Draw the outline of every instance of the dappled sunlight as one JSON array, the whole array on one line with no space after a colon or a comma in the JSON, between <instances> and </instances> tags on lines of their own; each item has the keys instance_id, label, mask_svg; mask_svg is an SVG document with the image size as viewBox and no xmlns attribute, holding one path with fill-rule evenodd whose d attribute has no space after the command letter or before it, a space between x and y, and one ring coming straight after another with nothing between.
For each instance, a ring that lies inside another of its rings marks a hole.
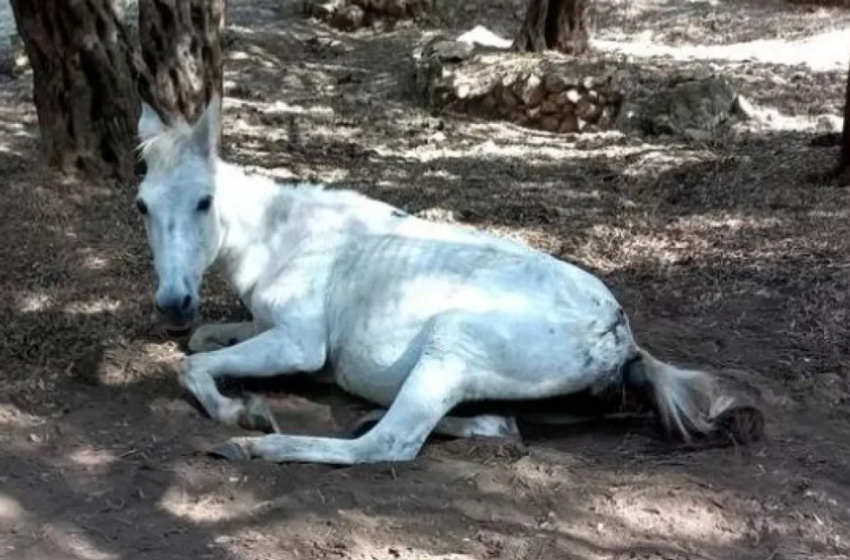
<instances>
[{"instance_id":1,"label":"dappled sunlight","mask_svg":"<svg viewBox=\"0 0 850 560\"><path fill-rule=\"evenodd\" d=\"M19 407L9 403L0 403L0 426L5 431L11 432L11 430L26 429L33 429L43 425L47 420L43 417L22 411Z\"/></svg>"},{"instance_id":2,"label":"dappled sunlight","mask_svg":"<svg viewBox=\"0 0 850 560\"><path fill-rule=\"evenodd\" d=\"M0 492L0 527L18 524L27 520L28 514L22 506L19 501L12 497Z\"/></svg>"},{"instance_id":3,"label":"dappled sunlight","mask_svg":"<svg viewBox=\"0 0 850 560\"><path fill-rule=\"evenodd\" d=\"M193 494L184 488L174 487L166 489L158 502L158 506L164 511L175 518L186 520L198 525L214 525L218 523L240 519L253 512L259 503L249 491L236 489L232 483L221 486L219 491L212 493Z\"/></svg>"},{"instance_id":4,"label":"dappled sunlight","mask_svg":"<svg viewBox=\"0 0 850 560\"><path fill-rule=\"evenodd\" d=\"M816 71L841 70L845 69L850 53L850 30L839 30L822 33L800 40L768 39L725 45L669 45L655 44L646 40L628 41L615 41L600 39L594 41L595 46L601 50L613 53L622 53L638 57L662 56L684 61L697 59L706 60L720 60L728 62L753 61L767 63L791 65L805 65Z\"/></svg>"},{"instance_id":5,"label":"dappled sunlight","mask_svg":"<svg viewBox=\"0 0 850 560\"><path fill-rule=\"evenodd\" d=\"M121 560L121 554L106 551L94 544L93 539L87 537L86 533L70 522L56 521L40 525L38 529L38 535L63 554L75 560Z\"/></svg>"},{"instance_id":6,"label":"dappled sunlight","mask_svg":"<svg viewBox=\"0 0 850 560\"><path fill-rule=\"evenodd\" d=\"M97 449L88 447L84 447L73 451L67 456L68 462L74 465L85 469L89 471L98 471L103 472L117 461L118 457L111 451L104 449Z\"/></svg>"}]
</instances>

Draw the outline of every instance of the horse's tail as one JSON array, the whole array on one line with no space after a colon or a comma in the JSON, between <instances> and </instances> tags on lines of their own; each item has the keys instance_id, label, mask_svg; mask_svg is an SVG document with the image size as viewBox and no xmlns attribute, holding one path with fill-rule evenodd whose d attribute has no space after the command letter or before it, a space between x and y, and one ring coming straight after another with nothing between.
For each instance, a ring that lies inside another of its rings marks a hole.
<instances>
[{"instance_id":1,"label":"horse's tail","mask_svg":"<svg viewBox=\"0 0 850 560\"><path fill-rule=\"evenodd\" d=\"M650 390L660 420L667 431L677 430L687 442L695 435L708 435L716 429L714 420L733 404L733 399L727 396L718 396L716 383L713 377L705 372L680 368L659 360L643 349L637 347L638 355L627 364L624 374L626 386L646 388Z\"/></svg>"}]
</instances>

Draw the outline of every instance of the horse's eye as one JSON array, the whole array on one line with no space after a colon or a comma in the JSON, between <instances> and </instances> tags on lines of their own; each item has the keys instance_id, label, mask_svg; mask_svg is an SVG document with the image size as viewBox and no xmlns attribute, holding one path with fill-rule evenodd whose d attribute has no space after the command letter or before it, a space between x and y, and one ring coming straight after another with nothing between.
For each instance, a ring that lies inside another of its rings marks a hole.
<instances>
[{"instance_id":1,"label":"horse's eye","mask_svg":"<svg viewBox=\"0 0 850 560\"><path fill-rule=\"evenodd\" d=\"M213 198L210 194L200 199L197 205L197 211L201 212L205 212L209 210L211 206Z\"/></svg>"},{"instance_id":2,"label":"horse's eye","mask_svg":"<svg viewBox=\"0 0 850 560\"><path fill-rule=\"evenodd\" d=\"M148 211L148 207L147 206L142 200L138 199L137 199L135 203L137 211L142 215L147 215Z\"/></svg>"}]
</instances>

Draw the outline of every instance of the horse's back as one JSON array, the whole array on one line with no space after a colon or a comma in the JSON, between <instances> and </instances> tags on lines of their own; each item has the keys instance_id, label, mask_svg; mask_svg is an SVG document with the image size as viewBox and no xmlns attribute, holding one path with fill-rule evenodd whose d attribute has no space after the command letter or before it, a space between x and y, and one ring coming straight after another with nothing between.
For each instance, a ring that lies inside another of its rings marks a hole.
<instances>
[{"instance_id":1,"label":"horse's back","mask_svg":"<svg viewBox=\"0 0 850 560\"><path fill-rule=\"evenodd\" d=\"M465 351L482 371L503 369L513 379L500 392L521 392L529 387L530 376L539 381L560 376L569 390L592 381L600 368L592 364L600 349L600 340L616 325L628 332L628 326L613 295L597 278L580 269L529 248L472 232L422 228L422 235L402 235L394 232L360 238L339 255L331 280L327 297L331 357L341 385L364 397L389 403L437 328L444 329L438 334ZM623 340L614 351L619 357ZM606 355L602 361L620 360Z\"/></svg>"}]
</instances>

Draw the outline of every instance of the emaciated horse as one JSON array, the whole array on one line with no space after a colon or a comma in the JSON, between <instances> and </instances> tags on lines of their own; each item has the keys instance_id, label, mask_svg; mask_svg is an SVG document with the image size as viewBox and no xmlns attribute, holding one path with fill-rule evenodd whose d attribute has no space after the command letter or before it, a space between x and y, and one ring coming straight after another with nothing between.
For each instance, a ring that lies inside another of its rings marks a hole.
<instances>
[{"instance_id":1,"label":"emaciated horse","mask_svg":"<svg viewBox=\"0 0 850 560\"><path fill-rule=\"evenodd\" d=\"M192 334L180 381L212 418L226 424L266 430L276 425L262 399L229 399L220 393L215 381L222 376L257 378L296 373L329 373L340 388L385 408L374 427L352 439L271 434L229 439L210 452L231 459L259 458L270 461L345 464L412 460L433 431L456 436L508 436L518 432L513 417L490 414L464 418L447 414L458 405L480 401L529 401L584 391L597 392L616 385L649 387L662 425L686 438L712 431L719 415L732 401L719 395L713 378L706 373L679 368L656 359L636 343L625 311L602 281L586 271L531 248L473 229L428 222L355 192L298 184L282 185L269 178L249 174L217 156L218 103L214 98L194 127L182 121L167 127L150 107L144 106L139 121L140 147L148 169L138 191L137 206L143 218L158 280L155 300L158 311L175 324L190 326L196 318L203 275L216 262L252 314L252 322L203 325Z\"/></svg>"}]
</instances>

